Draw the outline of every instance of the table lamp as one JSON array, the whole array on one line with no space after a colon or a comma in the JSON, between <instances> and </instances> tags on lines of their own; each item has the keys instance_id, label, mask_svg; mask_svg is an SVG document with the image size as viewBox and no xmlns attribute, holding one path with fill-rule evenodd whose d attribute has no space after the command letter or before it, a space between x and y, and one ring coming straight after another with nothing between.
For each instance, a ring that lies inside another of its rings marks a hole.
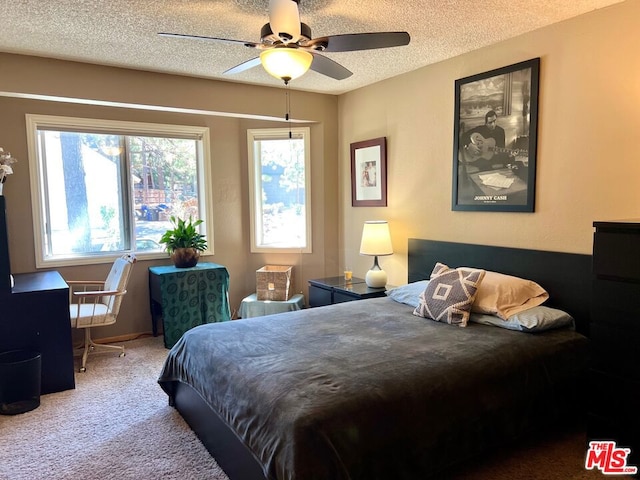
<instances>
[{"instance_id":1,"label":"table lamp","mask_svg":"<svg viewBox=\"0 0 640 480\"><path fill-rule=\"evenodd\" d=\"M387 282L387 275L385 271L381 269L378 263L378 256L393 254L393 250L387 221L366 221L363 228L360 250L360 255L370 255L374 256L374 264L367 273L365 279L367 286L374 288L384 288Z\"/></svg>"}]
</instances>

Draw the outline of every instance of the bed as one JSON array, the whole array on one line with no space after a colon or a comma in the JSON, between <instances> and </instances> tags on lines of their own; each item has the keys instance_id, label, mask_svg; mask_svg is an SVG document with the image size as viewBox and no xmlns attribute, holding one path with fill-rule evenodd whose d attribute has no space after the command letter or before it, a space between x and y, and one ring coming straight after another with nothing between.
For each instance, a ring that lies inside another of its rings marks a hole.
<instances>
[{"instance_id":1,"label":"bed","mask_svg":"<svg viewBox=\"0 0 640 480\"><path fill-rule=\"evenodd\" d=\"M588 322L591 256L585 255L409 239L409 284L429 278L438 261L453 266L470 266L525 278L543 285L550 295L545 304L569 312L575 321L575 329L566 327L528 333L471 322L464 328L415 316L414 307L388 298L377 298L224 323L203 325L187 332L170 352L158 381L174 405L232 480L424 479L437 477L480 454L580 412L580 393L587 364L588 342L586 335Z\"/></svg>"}]
</instances>

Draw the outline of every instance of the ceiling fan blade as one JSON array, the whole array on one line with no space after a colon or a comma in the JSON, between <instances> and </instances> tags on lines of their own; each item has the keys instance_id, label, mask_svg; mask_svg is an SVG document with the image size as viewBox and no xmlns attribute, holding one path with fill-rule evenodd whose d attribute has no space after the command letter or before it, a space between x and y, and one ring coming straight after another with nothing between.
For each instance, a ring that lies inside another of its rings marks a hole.
<instances>
[{"instance_id":1,"label":"ceiling fan blade","mask_svg":"<svg viewBox=\"0 0 640 480\"><path fill-rule=\"evenodd\" d=\"M235 74L240 73L249 69L257 66L261 64L260 56L255 58L251 59L242 63L223 72L223 74Z\"/></svg>"},{"instance_id":2,"label":"ceiling fan blade","mask_svg":"<svg viewBox=\"0 0 640 480\"><path fill-rule=\"evenodd\" d=\"M269 22L272 32L284 42L282 43L297 42L300 38L301 32L299 11L298 8L298 0L269 0Z\"/></svg>"},{"instance_id":3,"label":"ceiling fan blade","mask_svg":"<svg viewBox=\"0 0 640 480\"><path fill-rule=\"evenodd\" d=\"M174 38L191 39L207 41L214 42L222 42L235 44L239 44L247 47L256 48L260 48L263 46L261 44L254 42L222 38L202 36L183 34L160 32L157 34L164 37Z\"/></svg>"},{"instance_id":4,"label":"ceiling fan blade","mask_svg":"<svg viewBox=\"0 0 640 480\"><path fill-rule=\"evenodd\" d=\"M353 73L346 68L325 56L312 52L313 56L313 60L311 64L310 69L314 71L337 80L342 80L350 77Z\"/></svg>"},{"instance_id":5,"label":"ceiling fan blade","mask_svg":"<svg viewBox=\"0 0 640 480\"><path fill-rule=\"evenodd\" d=\"M372 49L376 49L408 45L410 41L410 35L406 32L380 32L376 33L365 33L336 35L316 38L304 44L305 47L309 47L321 50L327 52L345 52Z\"/></svg>"}]
</instances>

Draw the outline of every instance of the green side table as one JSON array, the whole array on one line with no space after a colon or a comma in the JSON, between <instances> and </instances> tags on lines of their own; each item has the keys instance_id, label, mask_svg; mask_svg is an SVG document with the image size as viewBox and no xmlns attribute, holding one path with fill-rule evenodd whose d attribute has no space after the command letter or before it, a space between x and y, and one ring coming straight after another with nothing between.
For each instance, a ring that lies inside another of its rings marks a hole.
<instances>
[{"instance_id":1,"label":"green side table","mask_svg":"<svg viewBox=\"0 0 640 480\"><path fill-rule=\"evenodd\" d=\"M228 294L229 286L229 275L226 267L213 263L198 263L195 267L187 268L177 268L173 266L161 266L149 267L150 306L152 319L152 329L154 336L157 335L157 322L158 316L162 316L165 348L171 348L185 332L194 327L208 323L227 321L231 319L231 314Z\"/></svg>"}]
</instances>

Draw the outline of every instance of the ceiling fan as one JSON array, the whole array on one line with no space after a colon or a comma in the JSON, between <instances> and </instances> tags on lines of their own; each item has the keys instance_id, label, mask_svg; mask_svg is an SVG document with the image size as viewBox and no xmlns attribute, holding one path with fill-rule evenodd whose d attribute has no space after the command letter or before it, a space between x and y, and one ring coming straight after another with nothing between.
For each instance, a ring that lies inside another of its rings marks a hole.
<instances>
[{"instance_id":1,"label":"ceiling fan","mask_svg":"<svg viewBox=\"0 0 640 480\"><path fill-rule=\"evenodd\" d=\"M225 74L236 74L262 64L267 72L288 84L289 81L302 75L309 69L337 80L345 79L352 75L351 71L319 52L344 52L402 46L409 44L411 38L407 32L384 32L344 34L312 38L310 26L301 22L298 8L299 0L269 0L269 22L262 27L260 35L260 42L255 42L184 34L160 32L161 36L238 44L261 51L260 56L244 62L223 72Z\"/></svg>"}]
</instances>

